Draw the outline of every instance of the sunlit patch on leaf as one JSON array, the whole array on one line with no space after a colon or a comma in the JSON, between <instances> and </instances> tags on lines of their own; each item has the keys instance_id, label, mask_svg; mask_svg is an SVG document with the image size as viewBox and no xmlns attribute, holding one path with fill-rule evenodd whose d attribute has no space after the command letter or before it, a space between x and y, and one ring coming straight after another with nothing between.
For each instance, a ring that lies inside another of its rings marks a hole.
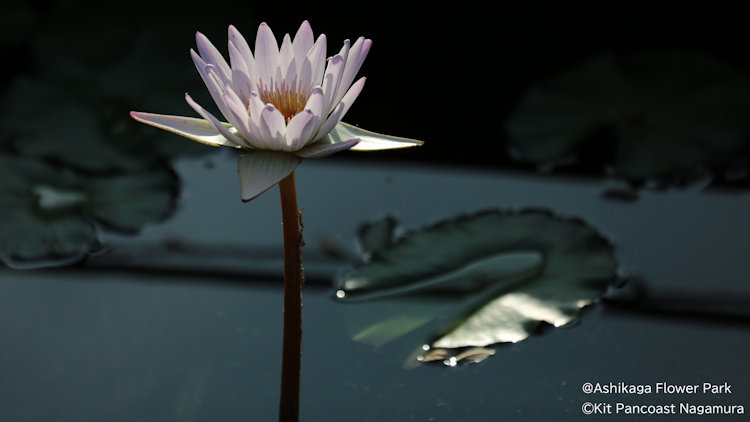
<instances>
[{"instance_id":1,"label":"sunlit patch on leaf","mask_svg":"<svg viewBox=\"0 0 750 422\"><path fill-rule=\"evenodd\" d=\"M397 236L395 222L391 219L365 226L359 233L366 260L357 268L341 276L336 297L343 302L351 303L347 320L356 341L381 346L424 327L429 327L430 339L411 359L418 361L440 361L450 366L480 361L492 355L493 344L523 341L543 322L557 327L569 324L577 319L582 308L596 302L609 288L616 277L617 266L612 245L598 232L580 220L557 217L545 211L531 210L516 212L493 210L441 222L428 228Z\"/></svg>"},{"instance_id":2,"label":"sunlit patch on leaf","mask_svg":"<svg viewBox=\"0 0 750 422\"><path fill-rule=\"evenodd\" d=\"M592 150L598 150L597 158L604 161L595 164L603 170L610 165L615 175L632 182L656 181L686 183L706 176L708 169L719 175L725 166L736 161L733 156L747 148L750 123L750 76L728 65L696 53L665 51L625 55L601 54L534 86L522 99L516 110L509 119L507 128L514 150L520 160L546 166L568 160L571 155L584 156Z\"/></svg>"},{"instance_id":3,"label":"sunlit patch on leaf","mask_svg":"<svg viewBox=\"0 0 750 422\"><path fill-rule=\"evenodd\" d=\"M75 262L101 247L97 230L102 228L124 234L136 233L145 226L167 217L174 207L178 186L176 175L168 167L102 174L87 174L27 157L0 153L0 218L4 222L0 227L0 261L11 267L23 268L62 265Z\"/></svg>"}]
</instances>

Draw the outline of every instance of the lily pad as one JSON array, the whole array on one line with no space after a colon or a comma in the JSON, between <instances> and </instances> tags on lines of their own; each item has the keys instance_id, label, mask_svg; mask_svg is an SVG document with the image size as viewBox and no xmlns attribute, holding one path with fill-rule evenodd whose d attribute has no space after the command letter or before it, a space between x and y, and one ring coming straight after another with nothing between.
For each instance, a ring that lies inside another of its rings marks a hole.
<instances>
[{"instance_id":1,"label":"lily pad","mask_svg":"<svg viewBox=\"0 0 750 422\"><path fill-rule=\"evenodd\" d=\"M616 277L617 265L611 244L598 232L578 219L562 218L541 210L508 211L492 210L441 222L427 228L397 236L394 220L388 219L364 227L359 234L365 260L359 267L340 276L337 299L350 304L348 321L354 340L377 346L381 346L433 322L438 324L415 357L423 361L435 360L437 356L448 364L456 365L458 357L474 362L491 355L495 344L521 341L529 337L541 322L561 327L576 320L582 308L596 302L608 289Z\"/></svg>"},{"instance_id":2,"label":"lily pad","mask_svg":"<svg viewBox=\"0 0 750 422\"><path fill-rule=\"evenodd\" d=\"M128 169L147 166L173 158L179 154L204 154L207 150L199 145L145 128L130 118L129 112L137 106L175 112L189 108L182 99L185 91L203 89L185 46L184 30L178 31L179 25L166 23L158 26L159 36L154 36L155 27L139 28L143 20L136 20L132 31L110 31L106 19L96 15L104 10L82 15L78 7L65 2L54 6L50 13L38 17L28 51L24 51L31 63L25 67L13 68L8 85L0 102L0 141L6 148L27 156L37 156L88 171L102 171ZM123 13L133 12L124 8Z\"/></svg>"},{"instance_id":3,"label":"lily pad","mask_svg":"<svg viewBox=\"0 0 750 422\"><path fill-rule=\"evenodd\" d=\"M181 155L205 153L207 149L197 147L191 142L155 134L132 121L129 115L135 101L126 97L108 93L103 86L92 85L90 81L69 80L63 81L48 79L17 77L9 88L0 105L0 140L5 147L27 156L34 156L66 164L87 171L99 172L113 170L132 169L151 165ZM145 103L154 102L153 98Z\"/></svg>"},{"instance_id":4,"label":"lily pad","mask_svg":"<svg viewBox=\"0 0 750 422\"><path fill-rule=\"evenodd\" d=\"M97 230L104 229L125 234L137 233L145 226L166 218L173 210L178 188L177 178L173 171L159 167L127 172L119 172L104 174L88 174L23 156L0 154L0 217L4 223L0 226L0 260L8 266L21 268L62 265L77 261L101 247Z\"/></svg>"},{"instance_id":5,"label":"lily pad","mask_svg":"<svg viewBox=\"0 0 750 422\"><path fill-rule=\"evenodd\" d=\"M509 118L507 130L519 160L546 166L570 161L571 156L584 156L590 150L613 151L610 157L597 157L606 161L599 163L602 170L610 166L616 176L637 183L654 180L685 182L704 175L706 168L718 170L733 160L733 156L747 147L750 125L750 76L727 64L698 53L675 51L663 51L618 55L607 53L598 55L531 88Z\"/></svg>"}]
</instances>

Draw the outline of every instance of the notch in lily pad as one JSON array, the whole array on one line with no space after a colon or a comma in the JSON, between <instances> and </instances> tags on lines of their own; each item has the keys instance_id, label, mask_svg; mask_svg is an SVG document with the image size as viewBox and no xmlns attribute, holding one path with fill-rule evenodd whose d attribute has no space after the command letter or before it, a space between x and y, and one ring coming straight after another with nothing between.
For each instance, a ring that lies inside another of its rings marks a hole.
<instances>
[{"instance_id":1,"label":"notch in lily pad","mask_svg":"<svg viewBox=\"0 0 750 422\"><path fill-rule=\"evenodd\" d=\"M617 281L618 265L612 244L600 233L580 219L563 218L543 210L526 210L518 211L488 210L471 215L446 220L429 227L397 235L398 227L391 218L363 226L359 238L365 259L362 264L339 277L336 296L341 302L350 304L347 308L347 324L354 340L379 347L399 339L417 337L407 341L414 350L406 364L410 366L418 362L438 361L450 366L479 362L494 354L496 345L526 340L542 322L559 328L579 319L581 309L598 301Z\"/></svg>"}]
</instances>

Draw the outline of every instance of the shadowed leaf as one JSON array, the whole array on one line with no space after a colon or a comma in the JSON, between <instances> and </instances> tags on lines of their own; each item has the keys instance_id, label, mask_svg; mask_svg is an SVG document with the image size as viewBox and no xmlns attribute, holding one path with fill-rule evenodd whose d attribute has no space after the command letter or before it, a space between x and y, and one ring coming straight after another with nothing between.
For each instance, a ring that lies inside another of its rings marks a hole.
<instances>
[{"instance_id":1,"label":"shadowed leaf","mask_svg":"<svg viewBox=\"0 0 750 422\"><path fill-rule=\"evenodd\" d=\"M613 151L612 161L598 163L602 169L612 165L617 176L635 182L650 180L689 180L702 174L701 167L720 167L733 160L732 156L748 145L747 133L750 128L750 77L728 65L696 53L665 51L616 56L612 54L601 54L534 86L523 98L508 122L507 129L521 160L543 165L569 160L569 156L585 154L584 148L594 147Z\"/></svg>"},{"instance_id":2,"label":"shadowed leaf","mask_svg":"<svg viewBox=\"0 0 750 422\"><path fill-rule=\"evenodd\" d=\"M155 168L102 175L86 174L26 157L4 154L0 154L0 213L3 223L0 227L0 260L11 267L34 267L66 264L85 257L88 253L100 247L97 232L99 227L123 233L134 233L140 231L145 225L159 221L167 216L173 209L178 187L176 175L167 168Z\"/></svg>"}]
</instances>

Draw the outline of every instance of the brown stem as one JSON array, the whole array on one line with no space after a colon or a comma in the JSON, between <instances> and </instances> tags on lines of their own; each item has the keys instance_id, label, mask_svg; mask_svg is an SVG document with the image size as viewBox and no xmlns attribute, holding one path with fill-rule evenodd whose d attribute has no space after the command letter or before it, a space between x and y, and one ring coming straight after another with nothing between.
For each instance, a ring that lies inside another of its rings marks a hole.
<instances>
[{"instance_id":1,"label":"brown stem","mask_svg":"<svg viewBox=\"0 0 750 422\"><path fill-rule=\"evenodd\" d=\"M301 313L302 309L301 293L304 279L302 265L301 253L303 242L302 233L301 214L298 210L297 205L294 171L279 183L279 188L281 199L284 247L284 301L283 324L283 339L281 389L279 418L279 422L297 422L299 417L302 325Z\"/></svg>"}]
</instances>

